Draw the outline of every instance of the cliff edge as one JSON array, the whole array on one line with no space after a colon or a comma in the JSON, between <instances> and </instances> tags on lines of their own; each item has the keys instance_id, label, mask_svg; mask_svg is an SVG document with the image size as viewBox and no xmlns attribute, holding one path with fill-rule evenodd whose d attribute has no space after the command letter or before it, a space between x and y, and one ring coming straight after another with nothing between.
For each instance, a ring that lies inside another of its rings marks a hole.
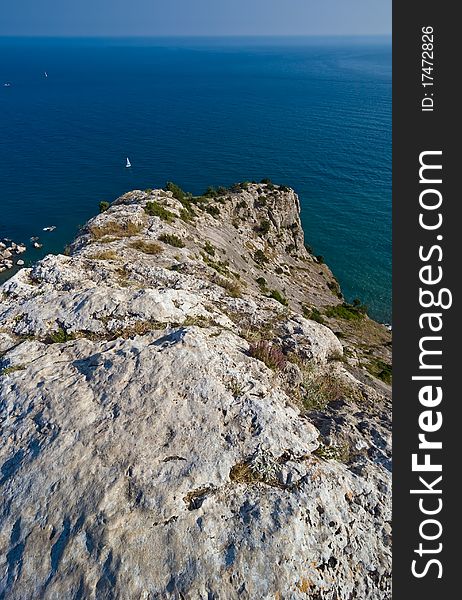
<instances>
[{"instance_id":1,"label":"cliff edge","mask_svg":"<svg viewBox=\"0 0 462 600\"><path fill-rule=\"evenodd\" d=\"M49 255L30 268L20 270L0 288L1 511L0 516L0 597L11 599L245 599L390 600L391 542L391 459L390 334L385 327L369 319L360 303L347 304L331 271L305 247L299 215L299 199L292 189L265 182L212 190L194 199L172 184L165 190L132 191L118 199L85 225L66 255Z\"/></svg>"}]
</instances>

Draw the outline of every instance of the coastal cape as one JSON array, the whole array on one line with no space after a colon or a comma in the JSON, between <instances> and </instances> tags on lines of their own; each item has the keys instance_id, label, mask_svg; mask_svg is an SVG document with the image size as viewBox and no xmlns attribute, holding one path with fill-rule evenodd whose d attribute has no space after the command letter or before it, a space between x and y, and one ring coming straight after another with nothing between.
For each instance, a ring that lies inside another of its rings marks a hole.
<instances>
[{"instance_id":1,"label":"coastal cape","mask_svg":"<svg viewBox=\"0 0 462 600\"><path fill-rule=\"evenodd\" d=\"M329 268L305 246L295 191L268 182L208 190L204 196L194 199L172 184L165 190L133 191L101 207L102 213L89 221L64 255L49 255L31 267L20 270L0 288L0 395L2 410L0 549L0 597L11 599L252 599L391 600L391 464L390 331L369 318L360 303L347 304Z\"/></svg>"}]
</instances>

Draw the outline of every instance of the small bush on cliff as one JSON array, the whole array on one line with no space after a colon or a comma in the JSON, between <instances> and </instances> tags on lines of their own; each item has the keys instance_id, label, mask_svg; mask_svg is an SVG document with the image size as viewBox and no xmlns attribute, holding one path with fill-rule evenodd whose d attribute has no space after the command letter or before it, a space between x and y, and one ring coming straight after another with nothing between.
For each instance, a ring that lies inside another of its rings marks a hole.
<instances>
[{"instance_id":1,"label":"small bush on cliff","mask_svg":"<svg viewBox=\"0 0 462 600\"><path fill-rule=\"evenodd\" d=\"M146 254L155 255L161 253L162 249L161 245L155 242L146 242L142 240L135 240L131 245L131 247Z\"/></svg>"},{"instance_id":2,"label":"small bush on cliff","mask_svg":"<svg viewBox=\"0 0 462 600\"><path fill-rule=\"evenodd\" d=\"M220 215L220 211L218 207L213 205L207 205L204 210L211 215L216 218L217 217Z\"/></svg>"},{"instance_id":3,"label":"small bush on cliff","mask_svg":"<svg viewBox=\"0 0 462 600\"><path fill-rule=\"evenodd\" d=\"M167 182L166 185L166 190L171 192L174 198L181 201L187 197L187 194L176 184L172 182Z\"/></svg>"},{"instance_id":4,"label":"small bush on cliff","mask_svg":"<svg viewBox=\"0 0 462 600\"><path fill-rule=\"evenodd\" d=\"M271 290L269 296L270 297L276 300L282 304L282 305L286 306L288 305L288 301L287 300L282 293L277 290Z\"/></svg>"},{"instance_id":5,"label":"small bush on cliff","mask_svg":"<svg viewBox=\"0 0 462 600\"><path fill-rule=\"evenodd\" d=\"M349 444L346 443L341 445L326 445L321 442L319 446L313 453L316 456L325 460L335 460L344 463L348 463L350 459L350 453L351 453Z\"/></svg>"},{"instance_id":6,"label":"small bush on cliff","mask_svg":"<svg viewBox=\"0 0 462 600\"><path fill-rule=\"evenodd\" d=\"M61 325L57 330L50 333L47 338L45 342L52 343L64 343L71 340L75 339L75 335L66 331Z\"/></svg>"},{"instance_id":7,"label":"small bush on cliff","mask_svg":"<svg viewBox=\"0 0 462 600\"><path fill-rule=\"evenodd\" d=\"M142 225L131 222L122 223L117 221L109 221L100 226L94 225L90 226L90 233L95 240L100 240L106 236L110 236L116 238L133 236L140 232Z\"/></svg>"},{"instance_id":8,"label":"small bush on cliff","mask_svg":"<svg viewBox=\"0 0 462 600\"><path fill-rule=\"evenodd\" d=\"M185 245L182 239L177 236L173 234L162 234L158 239L163 242L174 247L181 248L185 247Z\"/></svg>"},{"instance_id":9,"label":"small bush on cliff","mask_svg":"<svg viewBox=\"0 0 462 600\"><path fill-rule=\"evenodd\" d=\"M269 260L265 254L261 249L259 249L254 253L253 257L255 262L261 265L269 262Z\"/></svg>"},{"instance_id":10,"label":"small bush on cliff","mask_svg":"<svg viewBox=\"0 0 462 600\"><path fill-rule=\"evenodd\" d=\"M155 201L151 201L147 202L144 211L150 216L156 216L169 223L175 221L176 215L157 202Z\"/></svg>"},{"instance_id":11,"label":"small bush on cliff","mask_svg":"<svg viewBox=\"0 0 462 600\"><path fill-rule=\"evenodd\" d=\"M110 203L106 201L103 201L99 202L99 212L102 213L106 211L110 207Z\"/></svg>"},{"instance_id":12,"label":"small bush on cliff","mask_svg":"<svg viewBox=\"0 0 462 600\"><path fill-rule=\"evenodd\" d=\"M325 315L328 317L347 320L358 320L364 318L367 308L364 304L350 304L345 302L334 306L330 306L325 309Z\"/></svg>"},{"instance_id":13,"label":"small bush on cliff","mask_svg":"<svg viewBox=\"0 0 462 600\"><path fill-rule=\"evenodd\" d=\"M268 220L263 220L258 228L258 232L263 235L265 235L270 231L271 225L270 221Z\"/></svg>"},{"instance_id":14,"label":"small bush on cliff","mask_svg":"<svg viewBox=\"0 0 462 600\"><path fill-rule=\"evenodd\" d=\"M259 286L262 292L267 292L267 282L265 278L263 277L258 277L256 280L256 282Z\"/></svg>"},{"instance_id":15,"label":"small bush on cliff","mask_svg":"<svg viewBox=\"0 0 462 600\"><path fill-rule=\"evenodd\" d=\"M204 196L208 198L218 198L227 194L228 190L224 187L220 185L217 189L211 186L209 186L202 196Z\"/></svg>"},{"instance_id":16,"label":"small bush on cliff","mask_svg":"<svg viewBox=\"0 0 462 600\"><path fill-rule=\"evenodd\" d=\"M207 240L204 245L204 248L205 252L211 256L214 256L215 254L215 247Z\"/></svg>"},{"instance_id":17,"label":"small bush on cliff","mask_svg":"<svg viewBox=\"0 0 462 600\"><path fill-rule=\"evenodd\" d=\"M341 299L343 296L340 287L339 283L335 277L334 276L333 280L327 283L328 288L339 298Z\"/></svg>"},{"instance_id":18,"label":"small bush on cliff","mask_svg":"<svg viewBox=\"0 0 462 600\"><path fill-rule=\"evenodd\" d=\"M371 358L366 365L366 369L374 376L386 383L391 385L392 381L392 365L380 359L376 358Z\"/></svg>"},{"instance_id":19,"label":"small bush on cliff","mask_svg":"<svg viewBox=\"0 0 462 600\"><path fill-rule=\"evenodd\" d=\"M280 348L268 341L264 340L259 341L251 344L249 350L249 355L265 363L270 368L274 370L281 370L287 365L287 359L286 357Z\"/></svg>"},{"instance_id":20,"label":"small bush on cliff","mask_svg":"<svg viewBox=\"0 0 462 600\"><path fill-rule=\"evenodd\" d=\"M349 397L355 394L351 385L346 381L340 377L333 371L327 371L311 377L305 380L303 384L303 404L305 409L309 411L324 411L328 404L343 397Z\"/></svg>"},{"instance_id":21,"label":"small bush on cliff","mask_svg":"<svg viewBox=\"0 0 462 600\"><path fill-rule=\"evenodd\" d=\"M315 307L311 308L307 306L303 306L303 315L307 318L316 322L323 324L325 323L325 320L319 310Z\"/></svg>"},{"instance_id":22,"label":"small bush on cliff","mask_svg":"<svg viewBox=\"0 0 462 600\"><path fill-rule=\"evenodd\" d=\"M227 279L220 277L215 282L228 292L230 296L236 298L241 297L242 293L241 286L237 282Z\"/></svg>"}]
</instances>

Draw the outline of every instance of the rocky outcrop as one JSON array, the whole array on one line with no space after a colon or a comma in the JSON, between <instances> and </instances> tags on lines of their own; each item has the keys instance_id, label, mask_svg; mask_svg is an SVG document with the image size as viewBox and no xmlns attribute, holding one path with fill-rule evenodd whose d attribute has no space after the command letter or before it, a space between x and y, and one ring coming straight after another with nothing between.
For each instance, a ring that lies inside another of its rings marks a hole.
<instances>
[{"instance_id":1,"label":"rocky outcrop","mask_svg":"<svg viewBox=\"0 0 462 600\"><path fill-rule=\"evenodd\" d=\"M24 265L24 261L20 258L18 259L17 257L27 250L24 244L13 242L12 240L3 238L5 239L0 239L0 273L13 268L14 264L20 266Z\"/></svg>"},{"instance_id":2,"label":"rocky outcrop","mask_svg":"<svg viewBox=\"0 0 462 600\"><path fill-rule=\"evenodd\" d=\"M389 332L354 307L345 304L332 273L304 248L297 197L292 189L266 184L245 184L192 199L175 188L127 193L87 224L66 255L48 256L31 268L19 271L1 287L0 327L2 427L1 470L0 597L12 599L250 599L261 598L339 600L390 598L391 529Z\"/></svg>"}]
</instances>

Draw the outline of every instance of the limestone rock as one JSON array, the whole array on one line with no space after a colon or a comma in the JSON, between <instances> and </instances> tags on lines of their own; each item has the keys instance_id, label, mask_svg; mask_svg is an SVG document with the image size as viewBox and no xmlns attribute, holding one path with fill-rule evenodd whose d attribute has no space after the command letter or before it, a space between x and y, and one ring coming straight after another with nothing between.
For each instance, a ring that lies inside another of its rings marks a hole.
<instances>
[{"instance_id":1,"label":"limestone rock","mask_svg":"<svg viewBox=\"0 0 462 600\"><path fill-rule=\"evenodd\" d=\"M31 268L22 269L2 286L0 298L0 397L3 405L1 428L0 596L11 599L256 599L389 600L391 559L390 398L387 386L348 362L354 344L345 347L329 327L301 316L304 305L324 307L340 302L329 287L333 275L304 248L297 195L291 189L263 184L251 184L189 204L162 190L128 192L90 222L72 245L70 256L47 256ZM365 318L362 332L374 328L375 341L389 332Z\"/></svg>"}]
</instances>

